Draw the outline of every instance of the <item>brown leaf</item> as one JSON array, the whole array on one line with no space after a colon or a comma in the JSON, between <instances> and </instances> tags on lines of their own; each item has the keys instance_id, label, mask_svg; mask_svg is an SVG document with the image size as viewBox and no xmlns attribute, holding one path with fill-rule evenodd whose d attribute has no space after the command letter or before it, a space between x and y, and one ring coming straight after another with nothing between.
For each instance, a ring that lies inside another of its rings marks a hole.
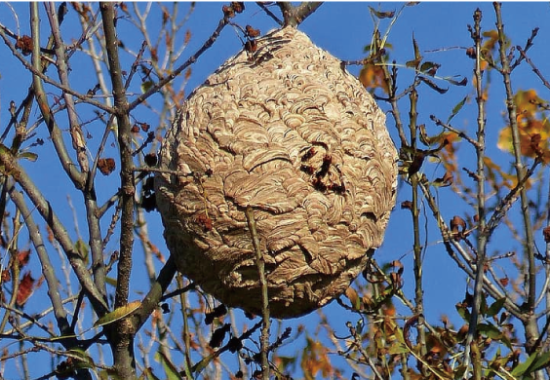
<instances>
[{"instance_id":1,"label":"brown leaf","mask_svg":"<svg viewBox=\"0 0 550 380\"><path fill-rule=\"evenodd\" d=\"M369 9L371 13L372 14L378 18L381 19L391 18L394 17L395 13L395 11L378 11L373 8L369 6Z\"/></svg>"},{"instance_id":2,"label":"brown leaf","mask_svg":"<svg viewBox=\"0 0 550 380\"><path fill-rule=\"evenodd\" d=\"M351 287L348 287L345 292L345 296L347 297L354 308L357 308L360 304L358 301L358 294L356 290Z\"/></svg>"},{"instance_id":3,"label":"brown leaf","mask_svg":"<svg viewBox=\"0 0 550 380\"><path fill-rule=\"evenodd\" d=\"M236 13L241 13L244 11L245 7L245 6L244 2L231 2L231 6Z\"/></svg>"},{"instance_id":4,"label":"brown leaf","mask_svg":"<svg viewBox=\"0 0 550 380\"><path fill-rule=\"evenodd\" d=\"M148 132L150 128L150 125L147 123L139 123L140 125L141 130L145 132Z\"/></svg>"},{"instance_id":5,"label":"brown leaf","mask_svg":"<svg viewBox=\"0 0 550 380\"><path fill-rule=\"evenodd\" d=\"M47 235L47 239L49 243L53 243L54 241L54 236L53 232L49 226L47 225L46 224Z\"/></svg>"},{"instance_id":6,"label":"brown leaf","mask_svg":"<svg viewBox=\"0 0 550 380\"><path fill-rule=\"evenodd\" d=\"M390 275L392 285L395 291L399 290L402 287L403 283L401 275L401 273L403 268L400 268L402 269L398 272L391 272Z\"/></svg>"},{"instance_id":7,"label":"brown leaf","mask_svg":"<svg viewBox=\"0 0 550 380\"><path fill-rule=\"evenodd\" d=\"M19 265L21 268L28 264L28 263L30 259L30 250L24 250L26 251L21 251L17 253L17 261Z\"/></svg>"},{"instance_id":8,"label":"brown leaf","mask_svg":"<svg viewBox=\"0 0 550 380\"><path fill-rule=\"evenodd\" d=\"M385 79L385 73L383 68L375 64L366 64L361 70L358 78L363 85L368 89L372 89L381 88L386 94L389 93L389 90L387 82Z\"/></svg>"},{"instance_id":9,"label":"brown leaf","mask_svg":"<svg viewBox=\"0 0 550 380\"><path fill-rule=\"evenodd\" d=\"M457 239L461 238L463 233L466 228L466 223L462 218L458 216L454 216L451 221L450 224L451 230Z\"/></svg>"},{"instance_id":10,"label":"brown leaf","mask_svg":"<svg viewBox=\"0 0 550 380\"><path fill-rule=\"evenodd\" d=\"M1 273L1 281L2 283L11 281L11 274L9 270L8 269L4 269Z\"/></svg>"},{"instance_id":11,"label":"brown leaf","mask_svg":"<svg viewBox=\"0 0 550 380\"><path fill-rule=\"evenodd\" d=\"M45 278L42 274L37 281L36 284L35 289L39 288L44 282L45 280Z\"/></svg>"},{"instance_id":12,"label":"brown leaf","mask_svg":"<svg viewBox=\"0 0 550 380\"><path fill-rule=\"evenodd\" d=\"M113 158L102 158L98 160L98 167L101 173L106 176L110 174L115 170L116 166L115 162Z\"/></svg>"},{"instance_id":13,"label":"brown leaf","mask_svg":"<svg viewBox=\"0 0 550 380\"><path fill-rule=\"evenodd\" d=\"M163 26L167 23L170 18L170 14L167 9L168 8L162 7L162 24Z\"/></svg>"},{"instance_id":14,"label":"brown leaf","mask_svg":"<svg viewBox=\"0 0 550 380\"><path fill-rule=\"evenodd\" d=\"M450 171L446 171L443 177L435 179L434 183L433 181L434 186L445 187L446 187L450 186L453 182L453 176L451 172Z\"/></svg>"},{"instance_id":15,"label":"brown leaf","mask_svg":"<svg viewBox=\"0 0 550 380\"><path fill-rule=\"evenodd\" d=\"M151 58L153 62L157 62L158 60L158 53L156 48L151 48L150 50Z\"/></svg>"},{"instance_id":16,"label":"brown leaf","mask_svg":"<svg viewBox=\"0 0 550 380\"><path fill-rule=\"evenodd\" d=\"M245 50L251 53L255 52L257 49L257 44L256 40L247 40L245 44Z\"/></svg>"},{"instance_id":17,"label":"brown leaf","mask_svg":"<svg viewBox=\"0 0 550 380\"><path fill-rule=\"evenodd\" d=\"M417 315L413 316L406 321L403 328L403 336L405 344L409 347L413 347L409 337L412 326L416 325L418 321L419 316Z\"/></svg>"},{"instance_id":18,"label":"brown leaf","mask_svg":"<svg viewBox=\"0 0 550 380\"><path fill-rule=\"evenodd\" d=\"M26 272L20 282L18 290L16 297L16 304L19 306L23 306L27 301L32 294L34 290L34 281L35 281L32 277L30 272Z\"/></svg>"},{"instance_id":19,"label":"brown leaf","mask_svg":"<svg viewBox=\"0 0 550 380\"><path fill-rule=\"evenodd\" d=\"M225 17L229 18L233 18L235 16L235 12L233 8L234 7L226 6L228 5L223 5L222 7L222 11Z\"/></svg>"},{"instance_id":20,"label":"brown leaf","mask_svg":"<svg viewBox=\"0 0 550 380\"><path fill-rule=\"evenodd\" d=\"M33 45L33 43L32 38L27 35L21 36L23 37L18 38L16 44L16 48L22 51L23 55L28 55L32 53Z\"/></svg>"},{"instance_id":21,"label":"brown leaf","mask_svg":"<svg viewBox=\"0 0 550 380\"><path fill-rule=\"evenodd\" d=\"M390 265L395 268L403 268L403 264L399 260L395 260L391 262Z\"/></svg>"},{"instance_id":22,"label":"brown leaf","mask_svg":"<svg viewBox=\"0 0 550 380\"><path fill-rule=\"evenodd\" d=\"M260 36L260 31L259 29L255 29L250 25L246 25L245 30L246 30L246 34L248 37L252 37L252 38Z\"/></svg>"}]
</instances>

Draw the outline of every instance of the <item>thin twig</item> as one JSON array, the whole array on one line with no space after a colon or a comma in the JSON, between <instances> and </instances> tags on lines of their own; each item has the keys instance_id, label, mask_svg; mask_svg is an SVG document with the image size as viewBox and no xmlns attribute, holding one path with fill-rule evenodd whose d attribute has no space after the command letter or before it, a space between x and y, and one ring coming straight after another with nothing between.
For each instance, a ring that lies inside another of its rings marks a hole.
<instances>
[{"instance_id":1,"label":"thin twig","mask_svg":"<svg viewBox=\"0 0 550 380\"><path fill-rule=\"evenodd\" d=\"M159 302L162 302L167 300L173 297L186 293L191 290L195 289L197 285L193 283L188 284L188 285L176 290L166 294L162 296Z\"/></svg>"},{"instance_id":2,"label":"thin twig","mask_svg":"<svg viewBox=\"0 0 550 380\"><path fill-rule=\"evenodd\" d=\"M217 39L224 28L229 22L229 17L225 17L220 20L217 27L205 43L184 63L169 74L166 78L162 79L154 85L146 92L138 97L128 105L128 111L132 110L143 102L156 92L174 79L189 66L197 61L197 60L204 52L210 48Z\"/></svg>"},{"instance_id":3,"label":"thin twig","mask_svg":"<svg viewBox=\"0 0 550 380\"><path fill-rule=\"evenodd\" d=\"M23 189L28 197L51 229L56 240L59 242L71 264L80 283L90 299L96 313L100 316L104 315L108 309L102 296L98 291L87 269L84 259L77 251L66 230L48 202L13 156L8 152L0 152L0 166L4 167L6 171Z\"/></svg>"},{"instance_id":4,"label":"thin twig","mask_svg":"<svg viewBox=\"0 0 550 380\"><path fill-rule=\"evenodd\" d=\"M478 148L480 144L476 141L470 137L464 132L456 129L450 125L442 121L434 115L430 115L430 119L435 122L437 126L440 126L458 135L459 137L463 138L476 148Z\"/></svg>"},{"instance_id":5,"label":"thin twig","mask_svg":"<svg viewBox=\"0 0 550 380\"><path fill-rule=\"evenodd\" d=\"M251 235L253 245L256 255L256 262L258 269L262 300L262 315L263 323L260 340L261 344L261 356L262 376L263 380L269 380L269 365L268 358L269 340L270 318L268 291L265 270L265 260L260 248L260 244L256 228L256 224L254 216L254 212L251 207L247 207L245 212L247 219Z\"/></svg>"},{"instance_id":6,"label":"thin twig","mask_svg":"<svg viewBox=\"0 0 550 380\"><path fill-rule=\"evenodd\" d=\"M420 176L416 174L411 177L411 190L412 201L411 210L413 230L413 251L414 253L413 268L415 287L415 315L419 316L417 327L418 338L420 347L420 355L423 356L427 353L426 342L426 335L424 327L424 305L423 272L423 251L420 233L420 199L419 188ZM412 149L417 150L417 137L418 131L417 120L418 114L416 110L418 103L418 94L415 88L409 95L410 102L409 119L410 140L412 145ZM427 376L426 368L423 368L422 375Z\"/></svg>"},{"instance_id":7,"label":"thin twig","mask_svg":"<svg viewBox=\"0 0 550 380\"><path fill-rule=\"evenodd\" d=\"M82 101L110 113L114 112L111 108L99 102L93 100L86 95L73 90L52 79L48 75L43 74L41 70L35 68L36 66L30 64L8 39L5 33L5 28L0 27L0 36L8 47L14 56L22 63L25 68L45 82L63 91L76 97ZM38 54L41 54L40 44L37 45Z\"/></svg>"},{"instance_id":8,"label":"thin twig","mask_svg":"<svg viewBox=\"0 0 550 380\"><path fill-rule=\"evenodd\" d=\"M506 52L506 35L505 35L500 3L495 2L493 5L495 9L497 24L499 50L502 67L501 71L503 82L506 92L506 100L509 124L512 132L512 139L514 151L516 175L518 183L525 177L525 169L522 162L521 149L521 142L519 128L517 121L517 112L514 100L514 94L511 83L509 61ZM528 265L527 295L527 307L530 312L534 311L536 299L536 269L534 253L534 244L533 231L531 227L531 222L529 204L529 198L524 187L520 191L521 210L524 227L525 239L525 248ZM526 328L527 334L533 334L538 336L538 329L535 321L531 328Z\"/></svg>"},{"instance_id":9,"label":"thin twig","mask_svg":"<svg viewBox=\"0 0 550 380\"><path fill-rule=\"evenodd\" d=\"M264 2L256 2L257 5L270 17L278 24L281 26L285 23L275 15L268 7Z\"/></svg>"},{"instance_id":10,"label":"thin twig","mask_svg":"<svg viewBox=\"0 0 550 380\"><path fill-rule=\"evenodd\" d=\"M474 28L471 36L475 44L476 60L474 72L476 79L476 101L478 106L477 125L477 144L476 148L477 166L476 172L477 184L477 207L478 223L477 250L476 274L474 282L474 296L472 309L469 322L469 326L466 339L463 363L466 369L463 378L468 378L470 372L469 363L471 359L470 349L475 337L479 321L485 275L484 270L488 237L486 229L485 184L485 166L484 162L485 148L485 103L483 95L481 61L481 44L482 40L481 31L481 24L482 14L481 10L477 9L474 13ZM475 355L474 372L474 379L480 380L482 374L479 370L481 363L481 358Z\"/></svg>"},{"instance_id":11,"label":"thin twig","mask_svg":"<svg viewBox=\"0 0 550 380\"><path fill-rule=\"evenodd\" d=\"M534 44L534 40L538 33L539 29L538 27L537 27L532 30L531 35L528 39L526 43L524 48L521 48L519 45L515 47L519 50L521 55L511 66L511 70L513 71L520 64L521 64L522 60L526 58L526 54L525 54Z\"/></svg>"},{"instance_id":12,"label":"thin twig","mask_svg":"<svg viewBox=\"0 0 550 380\"><path fill-rule=\"evenodd\" d=\"M37 102L40 108L42 115L47 126L57 154L61 162L63 168L72 181L76 188L80 189L84 186L85 176L79 171L67 152L61 131L56 122L51 111L41 79L43 80L41 71L42 67L40 48L40 30L38 8L38 3L31 3L31 18L33 46L32 56L33 88Z\"/></svg>"},{"instance_id":13,"label":"thin twig","mask_svg":"<svg viewBox=\"0 0 550 380\"><path fill-rule=\"evenodd\" d=\"M153 310L157 308L159 303L163 299L163 295L172 281L176 272L176 267L174 257L170 256L164 266L161 270L156 280L152 285L149 291L142 301L139 309L132 314L131 322L136 332L141 328L153 311Z\"/></svg>"},{"instance_id":14,"label":"thin twig","mask_svg":"<svg viewBox=\"0 0 550 380\"><path fill-rule=\"evenodd\" d=\"M27 206L23 196L20 192L15 190L13 184L8 185L10 196L16 207L20 210L21 214L25 221L29 234L39 258L42 268L42 273L45 277L48 288L48 293L53 309L54 314L61 336L74 336L74 329L70 326L67 318L67 314L63 306L62 300L59 294L59 283L52 264L46 251L42 237L31 213ZM64 342L67 349L77 346L76 339Z\"/></svg>"},{"instance_id":15,"label":"thin twig","mask_svg":"<svg viewBox=\"0 0 550 380\"><path fill-rule=\"evenodd\" d=\"M550 89L550 83L543 75L540 71L534 64L531 59L527 56L525 49L524 51L520 46L516 46L521 55L525 60L531 67L533 72L537 75L543 84L546 88Z\"/></svg>"}]
</instances>

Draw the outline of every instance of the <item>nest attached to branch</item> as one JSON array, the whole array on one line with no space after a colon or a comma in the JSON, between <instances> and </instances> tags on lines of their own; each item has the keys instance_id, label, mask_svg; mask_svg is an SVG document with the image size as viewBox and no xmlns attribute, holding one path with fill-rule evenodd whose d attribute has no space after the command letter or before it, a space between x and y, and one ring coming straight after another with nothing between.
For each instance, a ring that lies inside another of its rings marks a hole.
<instances>
[{"instance_id":1,"label":"nest attached to branch","mask_svg":"<svg viewBox=\"0 0 550 380\"><path fill-rule=\"evenodd\" d=\"M158 173L155 178L157 202L165 228L166 243L176 261L178 270L228 306L259 314L262 308L261 291L255 253L245 211L249 206L253 211L261 250L265 265L271 316L278 318L297 317L319 308L341 295L366 265L375 248L381 245L391 210L395 203L397 179L397 152L385 126L385 116L355 77L346 72L340 61L313 44L305 34L290 26L265 36L226 62L197 89L193 92L179 111L172 127L165 138L160 155L160 167L178 174Z\"/></svg>"}]
</instances>

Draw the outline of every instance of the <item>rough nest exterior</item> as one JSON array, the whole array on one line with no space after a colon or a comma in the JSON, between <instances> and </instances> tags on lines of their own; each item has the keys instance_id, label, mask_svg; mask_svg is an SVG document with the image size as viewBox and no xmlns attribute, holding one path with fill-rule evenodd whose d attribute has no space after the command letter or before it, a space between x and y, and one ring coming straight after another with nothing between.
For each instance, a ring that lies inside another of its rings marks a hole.
<instances>
[{"instance_id":1,"label":"rough nest exterior","mask_svg":"<svg viewBox=\"0 0 550 380\"><path fill-rule=\"evenodd\" d=\"M247 206L253 209L265 264L271 315L278 318L296 317L317 309L342 294L353 280L365 267L374 249L380 246L396 194L397 153L385 126L385 116L359 82L341 67L341 61L315 46L305 34L289 27L260 38L255 49L244 50L226 62L193 93L182 107L163 144L160 156L161 168L174 172L156 175L157 204L163 219L167 244L177 263L178 270L227 305L258 314L261 310L261 291L254 250L245 212Z\"/></svg>"}]
</instances>

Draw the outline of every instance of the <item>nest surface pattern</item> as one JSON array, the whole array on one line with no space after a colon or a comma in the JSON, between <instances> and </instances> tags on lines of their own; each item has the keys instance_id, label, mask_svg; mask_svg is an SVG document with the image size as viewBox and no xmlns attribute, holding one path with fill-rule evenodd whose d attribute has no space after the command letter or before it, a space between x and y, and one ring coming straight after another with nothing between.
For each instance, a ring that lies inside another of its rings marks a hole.
<instances>
[{"instance_id":1,"label":"nest surface pattern","mask_svg":"<svg viewBox=\"0 0 550 380\"><path fill-rule=\"evenodd\" d=\"M237 307L256 314L260 313L262 302L255 252L245 213L247 206L252 208L265 265L271 316L279 318L296 317L317 309L342 294L353 280L365 267L373 250L381 245L390 212L395 203L397 174L397 153L385 126L385 116L359 82L342 67L341 61L314 45L304 33L290 27L276 31L258 40L255 52L244 50L226 62L197 89L190 96L181 108L163 143L160 155L160 168L178 172L157 174L155 179L157 204L163 220L167 244L176 261L178 270L228 306Z\"/></svg>"}]
</instances>

